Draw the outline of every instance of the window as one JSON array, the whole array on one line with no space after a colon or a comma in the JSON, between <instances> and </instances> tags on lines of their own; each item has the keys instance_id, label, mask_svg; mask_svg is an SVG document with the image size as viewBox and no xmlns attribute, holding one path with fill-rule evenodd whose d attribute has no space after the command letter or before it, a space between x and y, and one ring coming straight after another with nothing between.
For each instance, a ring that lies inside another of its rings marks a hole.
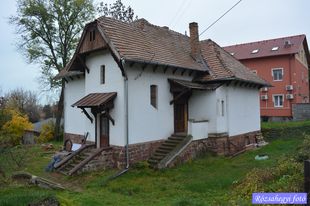
<instances>
[{"instance_id":1,"label":"window","mask_svg":"<svg viewBox=\"0 0 310 206\"><path fill-rule=\"evenodd\" d=\"M233 57L235 53L233 52L230 53Z\"/></svg>"},{"instance_id":2,"label":"window","mask_svg":"<svg viewBox=\"0 0 310 206\"><path fill-rule=\"evenodd\" d=\"M254 49L251 53L251 54L255 54L258 53L259 49Z\"/></svg>"},{"instance_id":3,"label":"window","mask_svg":"<svg viewBox=\"0 0 310 206\"><path fill-rule=\"evenodd\" d=\"M224 116L225 107L224 100L222 100L221 103L221 116Z\"/></svg>"},{"instance_id":4,"label":"window","mask_svg":"<svg viewBox=\"0 0 310 206\"><path fill-rule=\"evenodd\" d=\"M95 30L93 30L89 32L90 36L90 41L94 41L95 39L95 35L96 37L95 33L96 35Z\"/></svg>"},{"instance_id":5,"label":"window","mask_svg":"<svg viewBox=\"0 0 310 206\"><path fill-rule=\"evenodd\" d=\"M272 68L272 72L273 80L276 81L282 81L283 79L283 68L274 68L273 70Z\"/></svg>"},{"instance_id":6,"label":"window","mask_svg":"<svg viewBox=\"0 0 310 206\"><path fill-rule=\"evenodd\" d=\"M157 108L157 97L158 93L157 89L157 85L151 85L150 88L150 101L151 105L155 108Z\"/></svg>"},{"instance_id":7,"label":"window","mask_svg":"<svg viewBox=\"0 0 310 206\"><path fill-rule=\"evenodd\" d=\"M272 51L276 51L280 48L278 47L274 47L270 50Z\"/></svg>"},{"instance_id":8,"label":"window","mask_svg":"<svg viewBox=\"0 0 310 206\"><path fill-rule=\"evenodd\" d=\"M105 84L105 65L102 65L100 69L100 82L101 84Z\"/></svg>"},{"instance_id":9,"label":"window","mask_svg":"<svg viewBox=\"0 0 310 206\"><path fill-rule=\"evenodd\" d=\"M283 103L284 97L283 95L273 95L274 108L275 107L283 107Z\"/></svg>"}]
</instances>

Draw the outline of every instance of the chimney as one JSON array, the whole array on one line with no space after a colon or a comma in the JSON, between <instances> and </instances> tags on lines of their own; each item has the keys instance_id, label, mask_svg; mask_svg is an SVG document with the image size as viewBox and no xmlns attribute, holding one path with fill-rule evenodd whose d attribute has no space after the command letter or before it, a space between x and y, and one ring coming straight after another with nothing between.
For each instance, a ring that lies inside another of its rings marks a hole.
<instances>
[{"instance_id":1,"label":"chimney","mask_svg":"<svg viewBox=\"0 0 310 206\"><path fill-rule=\"evenodd\" d=\"M189 24L190 38L191 54L194 58L198 58L197 57L200 53L201 52L200 49L199 38L198 27L198 23L194 22L193 22Z\"/></svg>"}]
</instances>

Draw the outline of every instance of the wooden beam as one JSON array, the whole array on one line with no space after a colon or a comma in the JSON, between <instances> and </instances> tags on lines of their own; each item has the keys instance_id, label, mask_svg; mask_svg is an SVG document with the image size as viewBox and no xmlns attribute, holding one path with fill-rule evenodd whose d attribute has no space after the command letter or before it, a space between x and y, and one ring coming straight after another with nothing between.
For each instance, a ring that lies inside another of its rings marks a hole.
<instances>
[{"instance_id":1,"label":"wooden beam","mask_svg":"<svg viewBox=\"0 0 310 206\"><path fill-rule=\"evenodd\" d=\"M178 69L179 68L175 68L172 73L172 74L176 74L175 73Z\"/></svg>"},{"instance_id":2,"label":"wooden beam","mask_svg":"<svg viewBox=\"0 0 310 206\"><path fill-rule=\"evenodd\" d=\"M189 77L190 76L192 75L194 71L192 69L189 73Z\"/></svg>"},{"instance_id":3,"label":"wooden beam","mask_svg":"<svg viewBox=\"0 0 310 206\"><path fill-rule=\"evenodd\" d=\"M67 84L68 82L68 81L65 77L64 80Z\"/></svg>"},{"instance_id":4,"label":"wooden beam","mask_svg":"<svg viewBox=\"0 0 310 206\"><path fill-rule=\"evenodd\" d=\"M134 62L132 62L128 65L131 67L136 63Z\"/></svg>"},{"instance_id":5,"label":"wooden beam","mask_svg":"<svg viewBox=\"0 0 310 206\"><path fill-rule=\"evenodd\" d=\"M153 66L153 72L155 72L157 70L158 66L157 64Z\"/></svg>"},{"instance_id":6,"label":"wooden beam","mask_svg":"<svg viewBox=\"0 0 310 206\"><path fill-rule=\"evenodd\" d=\"M73 77L72 76L68 77L72 80L73 80Z\"/></svg>"},{"instance_id":7,"label":"wooden beam","mask_svg":"<svg viewBox=\"0 0 310 206\"><path fill-rule=\"evenodd\" d=\"M145 62L142 66L143 71L144 71L148 64L146 63Z\"/></svg>"},{"instance_id":8,"label":"wooden beam","mask_svg":"<svg viewBox=\"0 0 310 206\"><path fill-rule=\"evenodd\" d=\"M89 73L89 69L82 58L81 57L80 55L77 55L77 57L84 68L86 69L87 73Z\"/></svg>"},{"instance_id":9,"label":"wooden beam","mask_svg":"<svg viewBox=\"0 0 310 206\"><path fill-rule=\"evenodd\" d=\"M111 121L113 125L115 125L115 121L107 111L105 115L110 121Z\"/></svg>"},{"instance_id":10,"label":"wooden beam","mask_svg":"<svg viewBox=\"0 0 310 206\"><path fill-rule=\"evenodd\" d=\"M186 89L179 94L172 100L170 101L170 105L171 105L178 100L178 99L191 90L192 89Z\"/></svg>"},{"instance_id":11,"label":"wooden beam","mask_svg":"<svg viewBox=\"0 0 310 206\"><path fill-rule=\"evenodd\" d=\"M183 76L186 71L184 68L182 72L181 71L181 76Z\"/></svg>"},{"instance_id":12,"label":"wooden beam","mask_svg":"<svg viewBox=\"0 0 310 206\"><path fill-rule=\"evenodd\" d=\"M165 74L169 66L165 66L164 68L164 72Z\"/></svg>"},{"instance_id":13,"label":"wooden beam","mask_svg":"<svg viewBox=\"0 0 310 206\"><path fill-rule=\"evenodd\" d=\"M85 109L84 107L79 107L81 108L83 112L91 122L92 123L93 123L93 119L88 113Z\"/></svg>"}]
</instances>

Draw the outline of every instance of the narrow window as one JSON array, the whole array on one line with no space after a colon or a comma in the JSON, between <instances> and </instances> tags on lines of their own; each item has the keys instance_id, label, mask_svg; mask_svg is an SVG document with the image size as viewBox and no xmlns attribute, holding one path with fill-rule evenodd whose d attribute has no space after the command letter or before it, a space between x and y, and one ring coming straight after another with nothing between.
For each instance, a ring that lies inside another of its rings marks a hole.
<instances>
[{"instance_id":1,"label":"narrow window","mask_svg":"<svg viewBox=\"0 0 310 206\"><path fill-rule=\"evenodd\" d=\"M273 98L274 103L274 107L283 107L283 95L274 95Z\"/></svg>"},{"instance_id":2,"label":"narrow window","mask_svg":"<svg viewBox=\"0 0 310 206\"><path fill-rule=\"evenodd\" d=\"M101 84L105 84L105 65L102 65L100 69L100 82Z\"/></svg>"},{"instance_id":3,"label":"narrow window","mask_svg":"<svg viewBox=\"0 0 310 206\"><path fill-rule=\"evenodd\" d=\"M92 35L93 36L92 39L94 42L96 34L95 30L93 30Z\"/></svg>"},{"instance_id":4,"label":"narrow window","mask_svg":"<svg viewBox=\"0 0 310 206\"><path fill-rule=\"evenodd\" d=\"M224 116L225 108L224 100L222 100L221 103L221 115Z\"/></svg>"},{"instance_id":5,"label":"narrow window","mask_svg":"<svg viewBox=\"0 0 310 206\"><path fill-rule=\"evenodd\" d=\"M283 68L274 68L276 69L272 69L272 74L274 82L275 81L282 81L283 79Z\"/></svg>"},{"instance_id":6,"label":"narrow window","mask_svg":"<svg viewBox=\"0 0 310 206\"><path fill-rule=\"evenodd\" d=\"M150 88L150 101L151 105L155 108L157 108L157 97L158 93L157 89L157 85L151 85Z\"/></svg>"},{"instance_id":7,"label":"narrow window","mask_svg":"<svg viewBox=\"0 0 310 206\"><path fill-rule=\"evenodd\" d=\"M96 36L95 30L93 30L89 32L90 41L94 41L95 40L95 36Z\"/></svg>"}]
</instances>

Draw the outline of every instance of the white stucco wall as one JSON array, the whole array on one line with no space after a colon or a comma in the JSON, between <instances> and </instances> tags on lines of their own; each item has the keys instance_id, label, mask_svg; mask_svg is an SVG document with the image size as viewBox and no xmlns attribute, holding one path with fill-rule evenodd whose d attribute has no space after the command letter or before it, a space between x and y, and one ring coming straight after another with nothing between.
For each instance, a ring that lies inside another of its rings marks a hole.
<instances>
[{"instance_id":1,"label":"white stucco wall","mask_svg":"<svg viewBox=\"0 0 310 206\"><path fill-rule=\"evenodd\" d=\"M163 73L163 68L159 67L154 73L153 69L149 67L142 71L141 66L135 64L134 67L125 68L128 74L129 84L129 134L130 144L165 139L169 137L174 131L174 116L173 105L169 104L173 97L170 91L170 85L167 78L176 78L180 79L191 80L192 76L190 77L187 71L182 77L179 70L174 75L169 68L166 73ZM154 108L150 103L150 85L158 85L158 107Z\"/></svg>"},{"instance_id":2,"label":"white stucco wall","mask_svg":"<svg viewBox=\"0 0 310 206\"><path fill-rule=\"evenodd\" d=\"M83 97L85 89L84 78L80 78L82 79L75 79L65 84L64 97L64 132L66 133L70 133L84 135L85 129L84 119L85 115L83 113L82 114L80 109L75 108L71 107L71 105Z\"/></svg>"},{"instance_id":3,"label":"white stucco wall","mask_svg":"<svg viewBox=\"0 0 310 206\"><path fill-rule=\"evenodd\" d=\"M109 125L110 137L110 144L112 145L125 146L125 132L124 99L124 81L120 69L109 52L107 51L102 51L94 53L86 57L86 64L91 72L85 74L85 95L92 93L117 92L117 96L114 101L114 108L110 112L111 117L116 121L114 126L110 121ZM91 123L85 116L84 118L84 122L86 130L90 132L90 139L95 142L95 122ZM100 84L100 69L102 65L105 65L105 84Z\"/></svg>"},{"instance_id":4,"label":"white stucco wall","mask_svg":"<svg viewBox=\"0 0 310 206\"><path fill-rule=\"evenodd\" d=\"M232 136L249 132L254 131L260 130L260 118L259 95L259 91L258 89L239 87L229 87L228 90L228 121L229 135Z\"/></svg>"},{"instance_id":5,"label":"white stucco wall","mask_svg":"<svg viewBox=\"0 0 310 206\"><path fill-rule=\"evenodd\" d=\"M228 86L222 86L213 91L194 91L189 101L189 119L192 119L196 121L204 120L208 120L208 133L224 133L226 132L231 136L259 130L260 130L260 121L259 98L259 93L258 89ZM222 100L223 102L223 109L222 106Z\"/></svg>"}]
</instances>

